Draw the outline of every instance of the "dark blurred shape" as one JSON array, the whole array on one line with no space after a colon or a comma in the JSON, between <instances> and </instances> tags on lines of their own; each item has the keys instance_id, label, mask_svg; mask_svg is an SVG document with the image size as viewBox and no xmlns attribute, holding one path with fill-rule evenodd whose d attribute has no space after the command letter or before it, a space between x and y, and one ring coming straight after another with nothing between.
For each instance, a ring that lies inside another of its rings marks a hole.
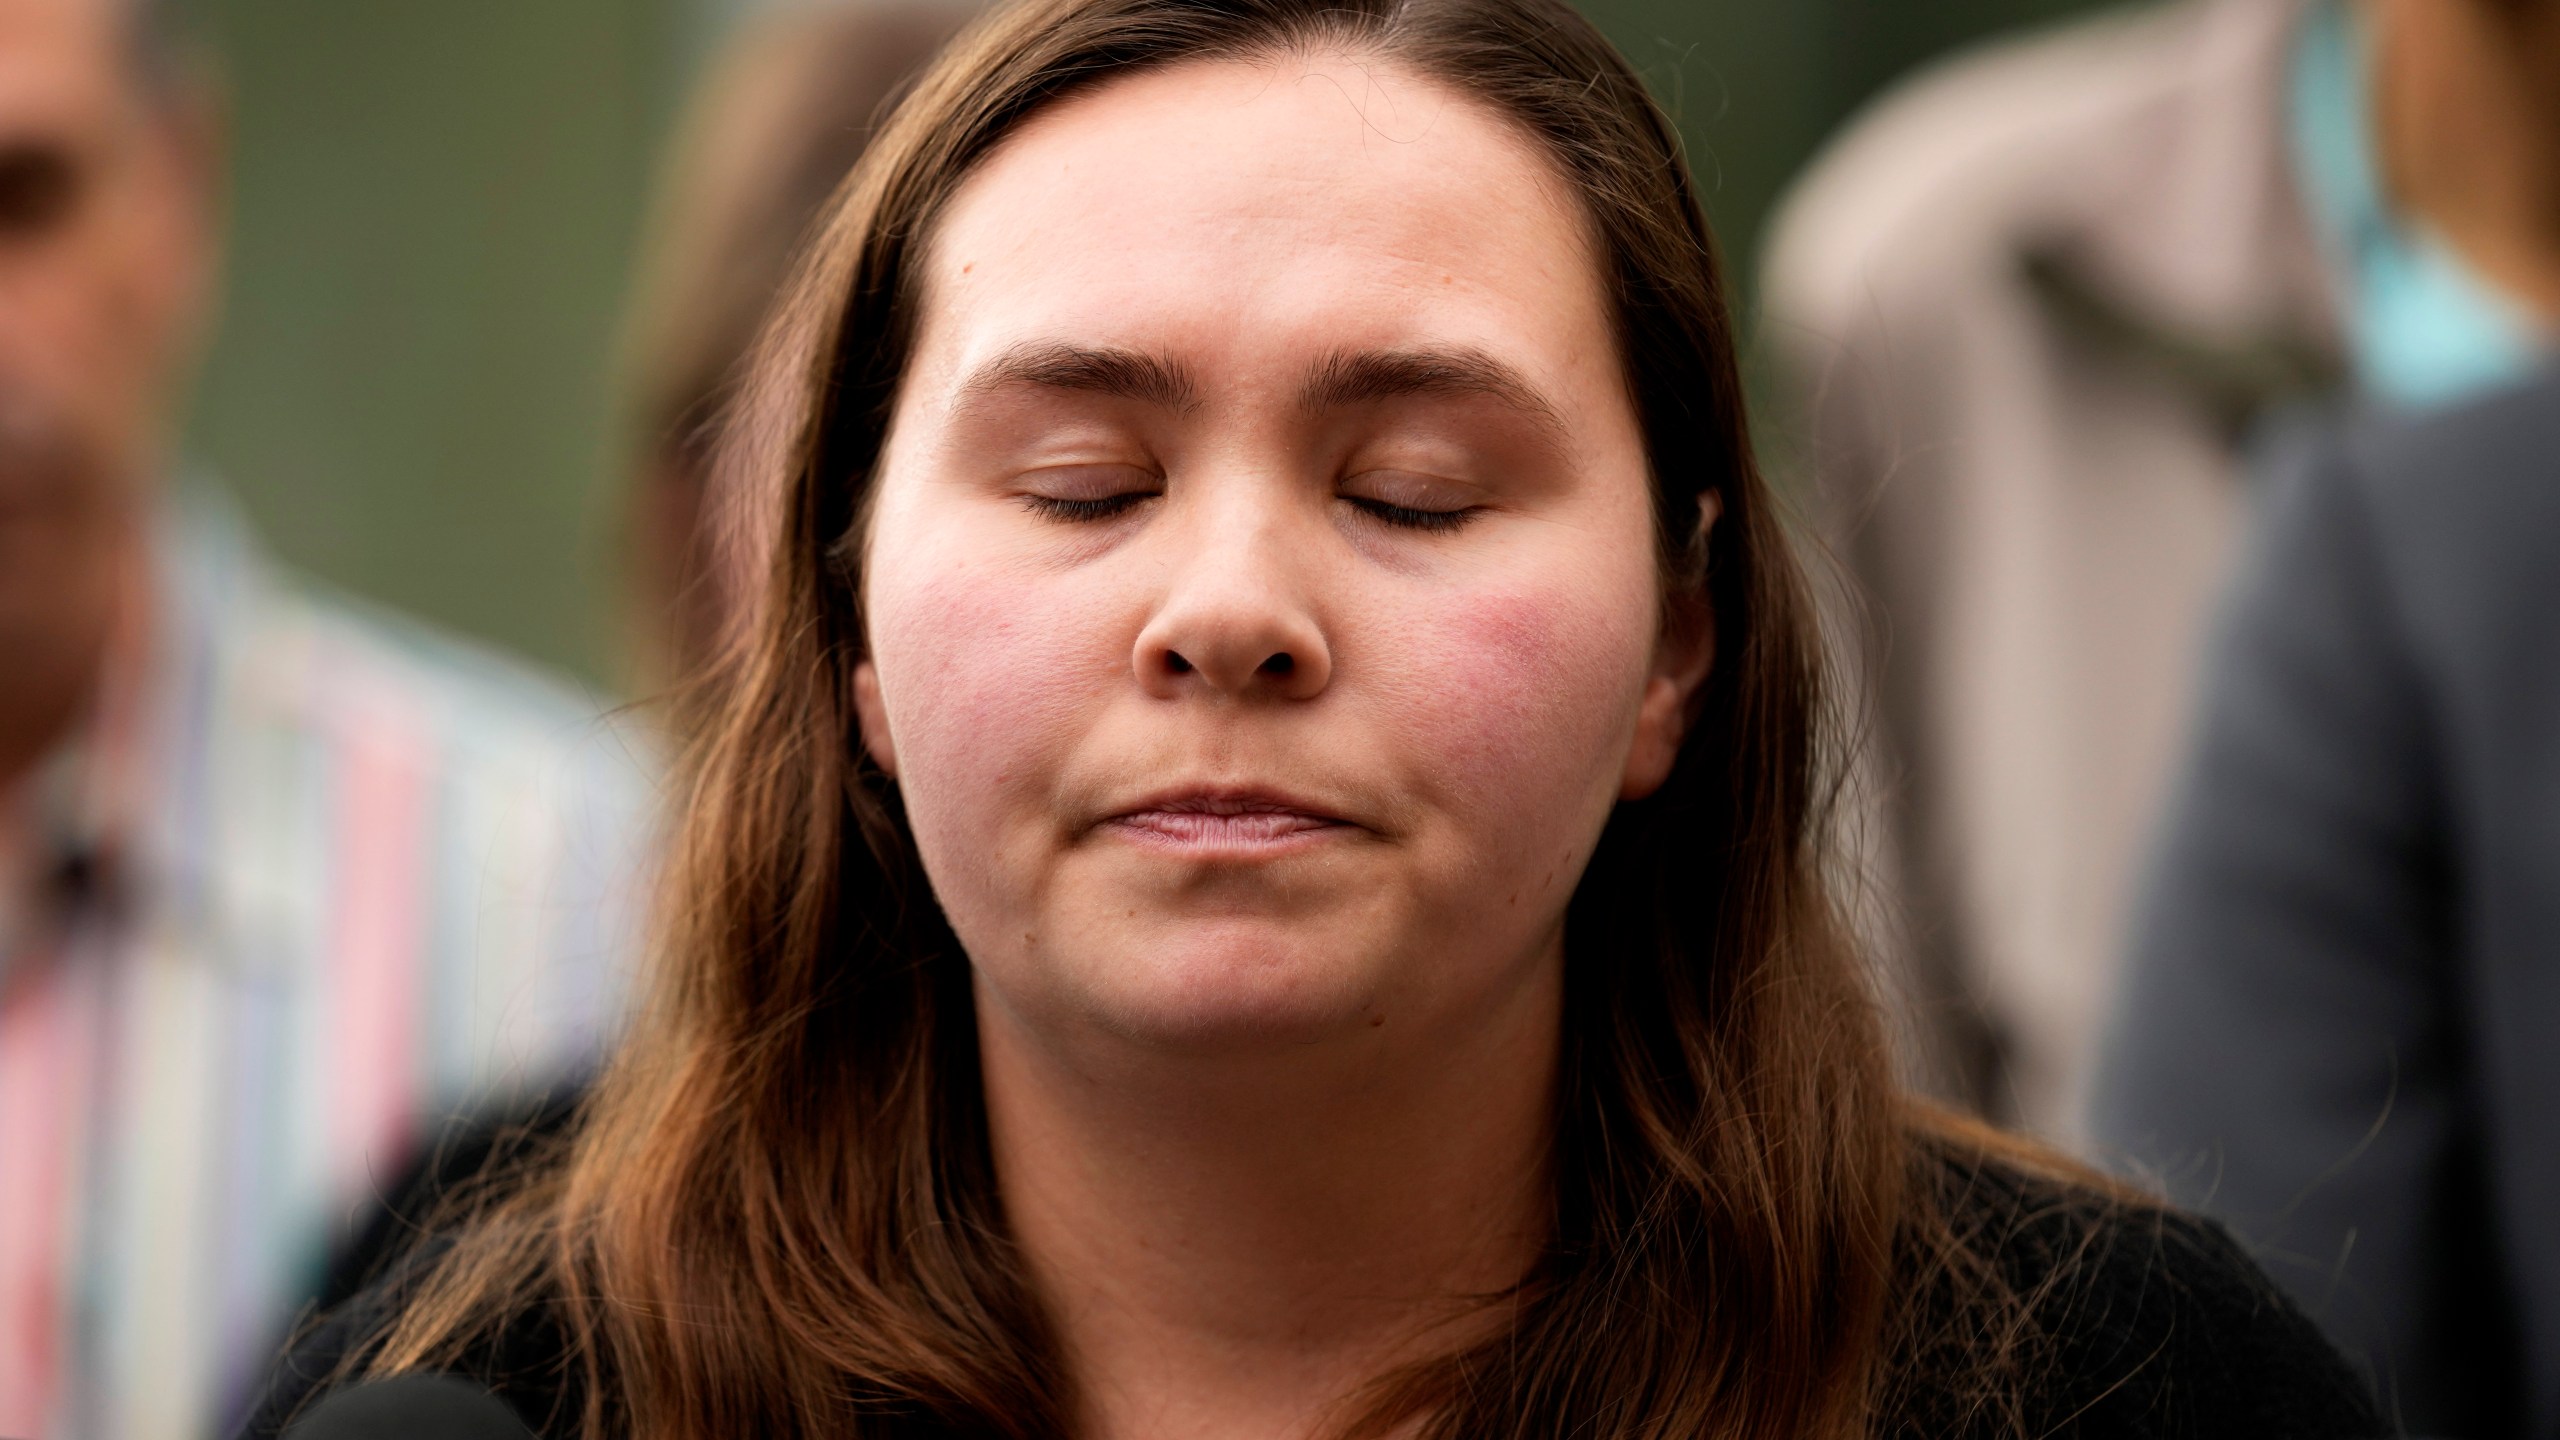
<instances>
[{"instance_id":1,"label":"dark blurred shape","mask_svg":"<svg viewBox=\"0 0 2560 1440\"><path fill-rule=\"evenodd\" d=\"M637 471L633 510L645 667L658 681L692 672L711 655L749 577L722 558L724 518L712 493L711 446L736 373L821 208L840 186L903 87L978 10L963 0L822 0L781 10L752 24L725 52L687 107L653 213L651 239L634 308L631 356Z\"/></svg>"},{"instance_id":2,"label":"dark blurred shape","mask_svg":"<svg viewBox=\"0 0 2560 1440\"><path fill-rule=\"evenodd\" d=\"M309 1309L314 1313L330 1313L382 1278L442 1228L459 1222L480 1200L510 1185L527 1170L543 1165L570 1133L588 1088L585 1078L563 1077L558 1087L541 1095L496 1097L476 1111L454 1116L426 1143L418 1147L406 1168L391 1178L334 1251Z\"/></svg>"},{"instance_id":3,"label":"dark blurred shape","mask_svg":"<svg viewBox=\"0 0 2560 1440\"><path fill-rule=\"evenodd\" d=\"M332 1256L322 1288L269 1353L284 1356L241 1433L264 1440L301 1435L300 1403L278 1403L277 1394L315 1395L362 1373L342 1365L360 1353L352 1331L377 1319L357 1300L370 1289L372 1301L407 1295L463 1227L488 1204L552 1162L573 1131L588 1089L583 1080L533 1100L501 1098L476 1111L454 1115L393 1181ZM559 1416L558 1375L537 1368L500 1386L500 1399L550 1429ZM327 1361L306 1366L298 1359L320 1342L335 1346Z\"/></svg>"},{"instance_id":4,"label":"dark blurred shape","mask_svg":"<svg viewBox=\"0 0 2560 1440\"><path fill-rule=\"evenodd\" d=\"M483 1387L446 1375L410 1374L337 1391L284 1432L285 1440L533 1440L533 1434L511 1408Z\"/></svg>"},{"instance_id":5,"label":"dark blurred shape","mask_svg":"<svg viewBox=\"0 0 2560 1440\"><path fill-rule=\"evenodd\" d=\"M2244 510L2244 445L2265 418L2349 384L2391 404L2434 406L2523 376L2548 337L2539 255L2560 260L2560 226L2535 227L2536 197L2560 198L2559 89L2551 0L2186 0L2112 15L1989 50L1921 77L1853 128L1795 195L1773 234L1765 324L1831 541L1874 613L1851 617L1875 725L1862 783L1884 949L1907 996L1924 1079L1953 1098L2068 1141L2076 1137L2140 853L2176 753L2204 623Z\"/></svg>"},{"instance_id":6,"label":"dark blurred shape","mask_svg":"<svg viewBox=\"0 0 2560 1440\"><path fill-rule=\"evenodd\" d=\"M2549 1435L2560 1430L2560 934L2560 371L2527 389L2429 419L2371 418L2308 435L2271 468L2269 502L2209 658L2201 721L2140 908L2124 1007L2115 1022L2094 1123L2103 1143L2153 1164L2180 1199L2224 1216L2341 1342L2364 1358L2414 1434Z\"/></svg>"}]
</instances>

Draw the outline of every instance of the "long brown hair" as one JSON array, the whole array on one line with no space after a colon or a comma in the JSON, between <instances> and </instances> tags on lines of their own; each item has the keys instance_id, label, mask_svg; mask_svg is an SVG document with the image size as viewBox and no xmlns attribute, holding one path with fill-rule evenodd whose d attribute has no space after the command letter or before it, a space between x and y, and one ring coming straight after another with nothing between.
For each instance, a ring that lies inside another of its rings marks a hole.
<instances>
[{"instance_id":1,"label":"long brown hair","mask_svg":"<svg viewBox=\"0 0 2560 1440\"><path fill-rule=\"evenodd\" d=\"M1920 1138L1888 1075L1880 1023L1824 884L1820 660L1805 582L1749 447L1723 277L1673 129L1615 50L1563 0L1020 0L962 36L884 129L839 196L749 371L723 457L752 495L771 584L722 677L690 766L654 1000L563 1154L474 1217L372 1363L377 1371L454 1363L540 1294L565 1333L589 1435L694 1440L760 1435L1065 1437L1074 1407L1055 1341L1006 1232L985 1131L967 961L927 889L894 787L862 757L851 692L865 642L859 541L885 424L916 324L920 259L938 212L975 163L1040 107L1141 70L1197 59L1345 49L1403 65L1506 117L1538 142L1586 204L1651 465L1666 594L1713 625L1716 660L1669 783L1612 815L1570 905L1551 1241L1494 1339L1381 1381L1352 1432L1442 1436L1845 1437L1869 1432L1906 1336L1896 1279L1947 1230L1913 1175Z\"/></svg>"}]
</instances>

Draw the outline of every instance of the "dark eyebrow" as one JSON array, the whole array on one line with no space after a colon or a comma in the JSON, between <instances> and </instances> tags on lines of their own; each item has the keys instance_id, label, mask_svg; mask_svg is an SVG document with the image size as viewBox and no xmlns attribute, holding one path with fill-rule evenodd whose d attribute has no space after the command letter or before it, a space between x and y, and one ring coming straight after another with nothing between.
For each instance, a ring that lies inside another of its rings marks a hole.
<instances>
[{"instance_id":1,"label":"dark eyebrow","mask_svg":"<svg viewBox=\"0 0 2560 1440\"><path fill-rule=\"evenodd\" d=\"M1064 343L1035 343L1011 349L974 373L962 387L962 394L976 395L1017 385L1090 392L1135 400L1173 410L1187 410L1199 404L1199 387L1188 369L1177 362L1160 356L1115 347L1087 347Z\"/></svg>"},{"instance_id":2,"label":"dark eyebrow","mask_svg":"<svg viewBox=\"0 0 2560 1440\"><path fill-rule=\"evenodd\" d=\"M1301 405L1311 412L1407 396L1482 396L1522 414L1559 437L1565 428L1559 411L1515 369L1479 351L1461 348L1337 353L1315 369L1301 392Z\"/></svg>"}]
</instances>

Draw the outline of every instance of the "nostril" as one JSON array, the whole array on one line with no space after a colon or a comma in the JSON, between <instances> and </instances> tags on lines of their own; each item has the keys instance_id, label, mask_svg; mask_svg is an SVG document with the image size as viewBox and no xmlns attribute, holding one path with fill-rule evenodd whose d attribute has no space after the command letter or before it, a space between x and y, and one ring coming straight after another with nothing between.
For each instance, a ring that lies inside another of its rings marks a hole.
<instances>
[{"instance_id":1,"label":"nostril","mask_svg":"<svg viewBox=\"0 0 2560 1440\"><path fill-rule=\"evenodd\" d=\"M1293 656L1287 652L1278 652L1267 658L1259 668L1263 673L1276 677L1286 677L1294 671L1295 663Z\"/></svg>"},{"instance_id":2,"label":"nostril","mask_svg":"<svg viewBox=\"0 0 2560 1440\"><path fill-rule=\"evenodd\" d=\"M1172 674L1189 674L1195 667L1180 653L1168 650L1166 654L1166 667Z\"/></svg>"}]
</instances>

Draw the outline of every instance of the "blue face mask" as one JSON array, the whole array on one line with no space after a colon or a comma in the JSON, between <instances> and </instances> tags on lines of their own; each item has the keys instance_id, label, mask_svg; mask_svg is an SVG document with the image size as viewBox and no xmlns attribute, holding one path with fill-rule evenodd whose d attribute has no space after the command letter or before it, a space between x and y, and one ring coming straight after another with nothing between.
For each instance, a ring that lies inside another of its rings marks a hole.
<instances>
[{"instance_id":1,"label":"blue face mask","mask_svg":"<svg viewBox=\"0 0 2560 1440\"><path fill-rule=\"evenodd\" d=\"M2536 369L2550 342L2524 308L2478 276L2448 246L2422 226L2391 213L2374 154L2365 34L2349 4L2330 0L2312 11L2296 44L2290 76L2291 137L2296 164L2318 235L2341 280L2353 366L2361 389L2386 403L2413 408L2441 406L2522 380Z\"/></svg>"}]
</instances>

